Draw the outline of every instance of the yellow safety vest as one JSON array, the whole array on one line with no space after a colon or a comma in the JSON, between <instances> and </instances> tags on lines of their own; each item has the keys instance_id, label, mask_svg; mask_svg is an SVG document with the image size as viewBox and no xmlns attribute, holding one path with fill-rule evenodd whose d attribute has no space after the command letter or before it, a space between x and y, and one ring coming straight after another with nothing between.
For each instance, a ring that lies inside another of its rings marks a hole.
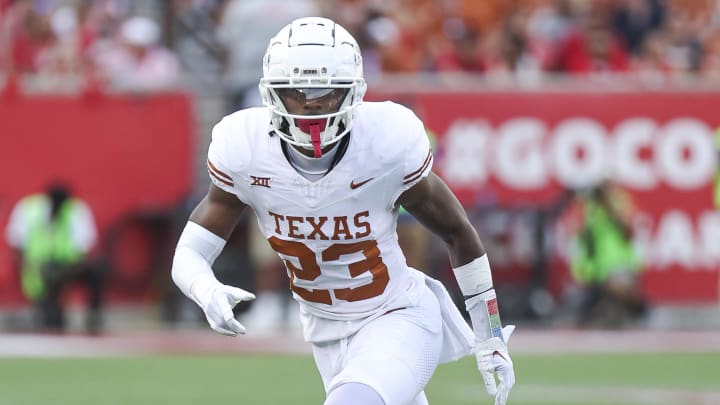
<instances>
[{"instance_id":1,"label":"yellow safety vest","mask_svg":"<svg viewBox=\"0 0 720 405\"><path fill-rule=\"evenodd\" d=\"M40 194L29 196L24 204L22 214L28 227L28 235L23 251L22 275L21 280L23 292L30 299L35 300L41 298L45 292L45 287L42 272L43 267L48 263L69 264L74 263L81 259L82 253L75 246L72 240L71 229L72 212L76 207L77 202L72 199L65 201L61 207L56 219L48 223L46 204L47 196Z\"/></svg>"},{"instance_id":2,"label":"yellow safety vest","mask_svg":"<svg viewBox=\"0 0 720 405\"><path fill-rule=\"evenodd\" d=\"M575 280L582 284L586 284L606 281L614 271L638 271L640 267L640 260L633 247L632 241L624 235L622 229L618 226L604 207L596 201L588 200L584 202L584 229L579 238L578 245L571 260L571 273Z\"/></svg>"}]
</instances>

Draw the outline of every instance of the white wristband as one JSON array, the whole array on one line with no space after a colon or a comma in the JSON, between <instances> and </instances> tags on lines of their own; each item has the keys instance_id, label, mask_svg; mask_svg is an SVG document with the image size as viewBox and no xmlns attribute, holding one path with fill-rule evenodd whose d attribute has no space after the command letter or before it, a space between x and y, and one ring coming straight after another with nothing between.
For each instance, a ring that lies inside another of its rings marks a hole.
<instances>
[{"instance_id":1,"label":"white wristband","mask_svg":"<svg viewBox=\"0 0 720 405\"><path fill-rule=\"evenodd\" d=\"M459 287L464 296L469 296L481 293L493 288L492 276L489 261L486 253L484 255L475 259L469 263L453 269Z\"/></svg>"},{"instance_id":2,"label":"white wristband","mask_svg":"<svg viewBox=\"0 0 720 405\"><path fill-rule=\"evenodd\" d=\"M188 221L179 239L177 247L187 246L199 254L211 265L212 265L221 252L225 245L226 241L202 226L190 221Z\"/></svg>"}]
</instances>

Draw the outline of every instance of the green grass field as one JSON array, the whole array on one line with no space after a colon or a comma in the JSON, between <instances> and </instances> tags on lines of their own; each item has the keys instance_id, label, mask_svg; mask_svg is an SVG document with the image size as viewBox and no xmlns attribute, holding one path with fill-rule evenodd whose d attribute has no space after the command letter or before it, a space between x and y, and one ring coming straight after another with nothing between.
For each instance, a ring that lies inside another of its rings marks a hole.
<instances>
[{"instance_id":1,"label":"green grass field","mask_svg":"<svg viewBox=\"0 0 720 405\"><path fill-rule=\"evenodd\" d=\"M0 358L0 404L71 404L75 405L130 404L321 404L324 396L319 376L310 357L305 356L253 355L232 355L224 356L175 356L108 358L62 358L58 359ZM588 405L673 404L681 405L712 403L720 397L720 353L707 354L575 355L514 355L518 382L508 402L513 405L539 405L562 404ZM493 404L483 387L472 358L440 367L426 389L432 405ZM697 393L705 395L704 399L693 399Z\"/></svg>"}]
</instances>

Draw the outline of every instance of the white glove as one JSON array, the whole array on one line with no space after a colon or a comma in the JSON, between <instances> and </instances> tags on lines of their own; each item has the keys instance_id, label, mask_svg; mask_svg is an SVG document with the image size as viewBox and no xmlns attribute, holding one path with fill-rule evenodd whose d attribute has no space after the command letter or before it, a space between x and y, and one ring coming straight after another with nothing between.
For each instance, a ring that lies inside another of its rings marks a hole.
<instances>
[{"instance_id":1,"label":"white glove","mask_svg":"<svg viewBox=\"0 0 720 405\"><path fill-rule=\"evenodd\" d=\"M495 397L495 405L505 405L511 389L515 382L513 363L509 355L507 347L507 343L516 326L508 325L502 329L503 341L498 337L491 338L477 344L474 349L478 367L484 381L488 394ZM496 375L499 385L495 380Z\"/></svg>"},{"instance_id":2,"label":"white glove","mask_svg":"<svg viewBox=\"0 0 720 405\"><path fill-rule=\"evenodd\" d=\"M208 322L212 329L221 334L229 336L237 336L237 334L244 334L246 331L245 327L235 318L232 310L239 302L248 301L255 299L254 294L238 288L222 284L220 284L211 289L207 290L205 294L199 294L195 295L196 301L205 313Z\"/></svg>"}]
</instances>

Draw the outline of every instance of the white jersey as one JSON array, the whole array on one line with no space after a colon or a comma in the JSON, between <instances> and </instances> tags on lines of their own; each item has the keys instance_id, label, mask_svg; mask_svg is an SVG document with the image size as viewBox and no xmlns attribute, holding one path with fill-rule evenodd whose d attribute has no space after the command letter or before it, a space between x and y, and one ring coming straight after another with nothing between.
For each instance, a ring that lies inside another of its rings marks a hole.
<instances>
[{"instance_id":1,"label":"white jersey","mask_svg":"<svg viewBox=\"0 0 720 405\"><path fill-rule=\"evenodd\" d=\"M261 230L286 265L294 298L300 302L306 340L313 341L336 339L354 333L364 322L393 309L414 305L415 284L424 283L407 265L396 236L397 207L395 202L400 195L429 174L432 166L432 154L423 124L410 110L392 102L366 102L356 109L353 127L345 155L325 176L313 182L300 175L287 160L282 150L280 138L272 133L268 108L253 108L239 111L226 117L214 127L208 157L208 168L213 184L234 195L254 210Z\"/></svg>"}]
</instances>

